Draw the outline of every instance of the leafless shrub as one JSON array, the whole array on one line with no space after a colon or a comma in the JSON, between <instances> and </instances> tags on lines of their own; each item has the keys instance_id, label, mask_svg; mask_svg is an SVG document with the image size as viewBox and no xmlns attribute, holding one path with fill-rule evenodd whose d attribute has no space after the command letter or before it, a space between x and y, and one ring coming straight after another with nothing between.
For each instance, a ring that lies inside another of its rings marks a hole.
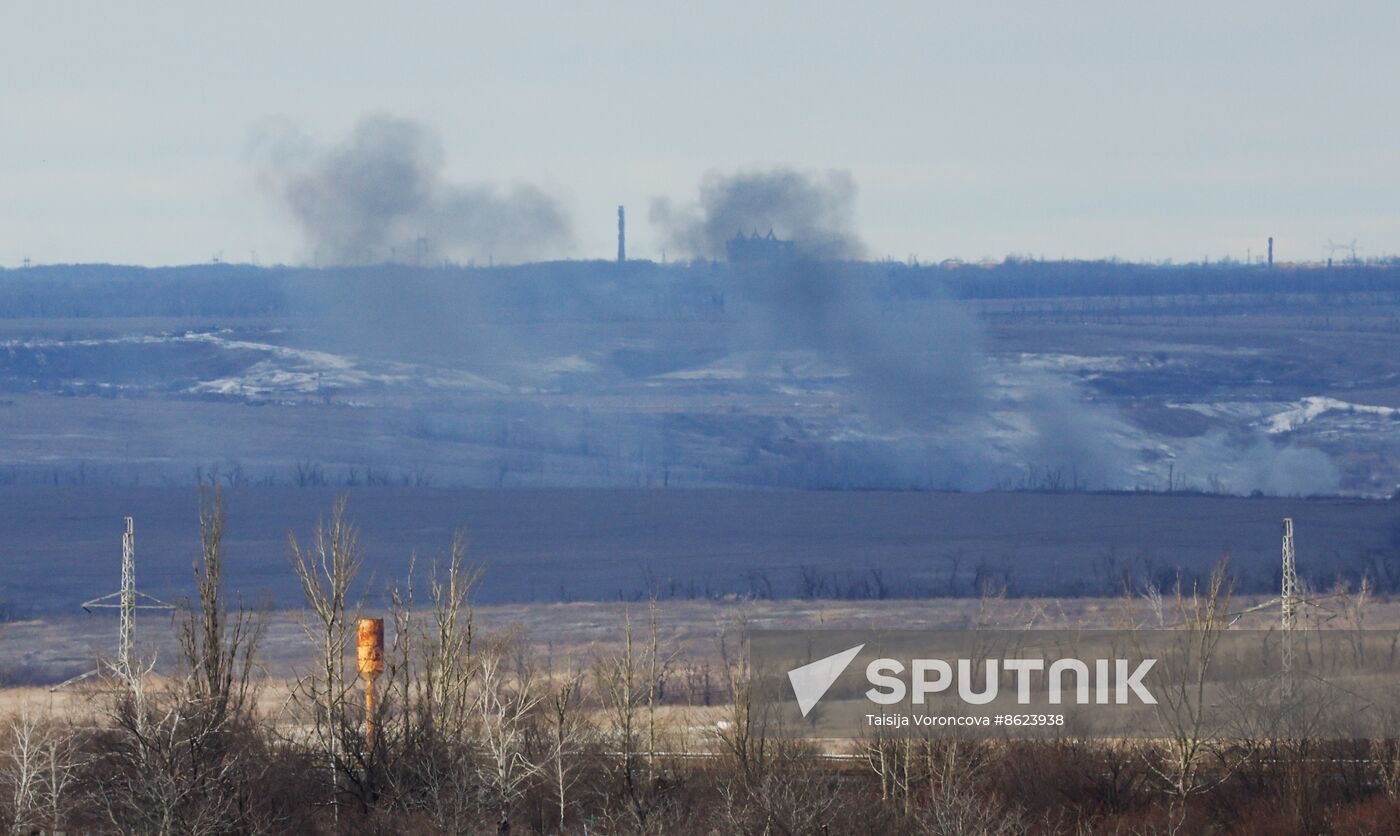
<instances>
[{"instance_id":1,"label":"leafless shrub","mask_svg":"<svg viewBox=\"0 0 1400 836\"><path fill-rule=\"evenodd\" d=\"M967 790L954 789L938 794L931 803L917 812L915 819L918 832L930 836L1019 836L1030 829L1014 807L997 801L980 798Z\"/></svg>"},{"instance_id":2,"label":"leafless shrub","mask_svg":"<svg viewBox=\"0 0 1400 836\"><path fill-rule=\"evenodd\" d=\"M723 774L718 784L720 821L725 832L749 834L797 833L825 833L839 804L838 776L823 768L815 757L816 748L807 742L784 741L776 746L774 756L767 761L761 774L749 780L741 771Z\"/></svg>"},{"instance_id":3,"label":"leafless shrub","mask_svg":"<svg viewBox=\"0 0 1400 836\"><path fill-rule=\"evenodd\" d=\"M187 682L160 687L143 686L140 690L121 692L109 714L110 731L101 742L102 754L98 767L102 785L90 788L90 800L116 832L150 834L209 834L225 832L237 814L236 800L222 790L236 779L234 759L206 760L203 753L219 745L216 738L222 730L202 723L195 706L186 699Z\"/></svg>"},{"instance_id":4,"label":"leafless shrub","mask_svg":"<svg viewBox=\"0 0 1400 836\"><path fill-rule=\"evenodd\" d=\"M37 712L27 709L9 720L0 749L0 787L4 797L0 802L0 820L11 832L56 831L65 829L84 758L80 748L80 738L71 728Z\"/></svg>"}]
</instances>

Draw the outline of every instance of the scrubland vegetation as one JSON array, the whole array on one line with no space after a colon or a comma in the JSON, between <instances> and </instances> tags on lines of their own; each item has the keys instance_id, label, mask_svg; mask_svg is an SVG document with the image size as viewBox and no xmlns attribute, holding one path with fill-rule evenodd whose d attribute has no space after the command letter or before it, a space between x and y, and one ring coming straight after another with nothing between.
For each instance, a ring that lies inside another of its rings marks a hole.
<instances>
[{"instance_id":1,"label":"scrubland vegetation","mask_svg":"<svg viewBox=\"0 0 1400 836\"><path fill-rule=\"evenodd\" d=\"M0 824L14 832L104 832L142 834L287 833L700 833L790 834L885 833L978 834L1051 833L1389 833L1400 827L1400 750L1393 741L1220 741L1173 733L1153 741L974 742L935 737L813 742L783 734L780 719L754 686L744 659L742 620L717 624L705 659L684 658L661 636L666 602L642 603L624 613L609 646L586 655L542 654L514 631L483 628L472 609L472 592L483 570L469 562L465 537L456 538L440 561L416 563L388 595L389 640L371 737L350 647L361 600L363 554L343 500L307 537L292 536L288 550L306 602L303 627L311 661L291 680L270 680L261 668L264 616L233 601L223 584L221 496L207 493L201 516L202 555L194 567L195 592L176 617L180 658L164 668L112 665L87 693L89 711L46 712L31 707L0 720ZM1200 589L1143 598L1147 619L1173 606L1203 635L1223 629L1230 585L1218 571ZM1346 617L1361 622L1368 592L1343 598Z\"/></svg>"}]
</instances>

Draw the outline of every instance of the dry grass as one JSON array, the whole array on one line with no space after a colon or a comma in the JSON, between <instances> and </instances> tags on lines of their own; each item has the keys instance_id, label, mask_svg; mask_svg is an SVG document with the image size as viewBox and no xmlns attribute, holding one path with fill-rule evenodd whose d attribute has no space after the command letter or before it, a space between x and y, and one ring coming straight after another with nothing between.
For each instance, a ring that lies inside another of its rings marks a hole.
<instances>
[{"instance_id":1,"label":"dry grass","mask_svg":"<svg viewBox=\"0 0 1400 836\"><path fill-rule=\"evenodd\" d=\"M722 628L742 622L755 629L791 629L1108 628L1124 626L1124 599L1088 598L1056 599L953 599L862 601L669 601L659 604L659 643L677 666L718 665L717 638ZM93 668L115 645L116 619L108 616L80 615L29 620L4 624L0 634L0 716L25 705L58 709L63 715L89 712L96 692L92 683L81 683L54 691L51 686ZM618 651L624 612L641 617L646 604L586 603L495 605L475 608L476 623L485 631L510 631L551 676L589 669L595 659ZM260 653L262 687L259 705L265 716L276 716L282 709L290 679L313 662L315 652L302 627L305 612L292 610L266 613L267 631ZM171 620L152 615L138 620L138 641L145 659L155 659L158 671L169 669L180 656ZM1400 600L1372 600L1365 606L1365 626L1379 629L1400 628ZM1273 607L1243 616L1236 627L1269 627L1277 617ZM1140 625L1156 626L1148 601L1140 597L1134 603ZM1343 616L1322 614L1311 626L1323 628L1344 626ZM1235 601L1237 613L1268 599L1248 596ZM697 720L688 715L674 722L693 725Z\"/></svg>"}]
</instances>

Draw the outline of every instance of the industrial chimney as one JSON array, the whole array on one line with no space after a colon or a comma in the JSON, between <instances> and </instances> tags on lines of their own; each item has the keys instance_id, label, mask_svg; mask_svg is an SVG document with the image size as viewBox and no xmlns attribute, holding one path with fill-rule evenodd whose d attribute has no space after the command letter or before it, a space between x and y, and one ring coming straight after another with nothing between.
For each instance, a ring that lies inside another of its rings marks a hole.
<instances>
[{"instance_id":1,"label":"industrial chimney","mask_svg":"<svg viewBox=\"0 0 1400 836\"><path fill-rule=\"evenodd\" d=\"M1268 237L1268 250L1267 263L1269 267L1273 267L1273 249L1274 241L1273 237Z\"/></svg>"},{"instance_id":2,"label":"industrial chimney","mask_svg":"<svg viewBox=\"0 0 1400 836\"><path fill-rule=\"evenodd\" d=\"M620 263L625 262L626 258L625 241L625 211L623 206L619 205L617 210L618 226L617 261Z\"/></svg>"}]
</instances>

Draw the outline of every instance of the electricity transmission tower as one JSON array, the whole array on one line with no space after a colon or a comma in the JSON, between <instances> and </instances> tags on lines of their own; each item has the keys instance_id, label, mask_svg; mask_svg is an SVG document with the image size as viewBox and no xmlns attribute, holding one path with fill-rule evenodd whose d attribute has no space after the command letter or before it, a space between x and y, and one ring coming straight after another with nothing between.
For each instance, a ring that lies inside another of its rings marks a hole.
<instances>
[{"instance_id":1,"label":"electricity transmission tower","mask_svg":"<svg viewBox=\"0 0 1400 836\"><path fill-rule=\"evenodd\" d=\"M1337 614L1320 602L1344 593L1336 593L1304 599L1297 572L1293 522L1292 518L1283 518L1281 590L1280 596L1252 606L1233 614L1229 624L1233 625L1246 615L1271 609L1277 604L1280 608L1281 669L1287 683L1296 659L1294 640L1299 628L1298 621L1301 609L1305 605L1315 610L1332 613L1333 618Z\"/></svg>"},{"instance_id":2,"label":"electricity transmission tower","mask_svg":"<svg viewBox=\"0 0 1400 836\"><path fill-rule=\"evenodd\" d=\"M1336 243L1328 239L1327 249L1329 254L1329 263L1338 251L1345 252L1349 252L1350 257L1348 263L1355 265L1359 264L1357 253L1358 249L1358 240L1353 238L1350 242Z\"/></svg>"},{"instance_id":3,"label":"electricity transmission tower","mask_svg":"<svg viewBox=\"0 0 1400 836\"><path fill-rule=\"evenodd\" d=\"M118 675L128 682L134 676L133 658L136 609L152 609L171 610L173 606L137 590L135 580L135 539L133 518L126 517L122 545L121 584L119 591L90 600L81 605L85 611L102 608L120 610L118 656L114 668Z\"/></svg>"},{"instance_id":4,"label":"electricity transmission tower","mask_svg":"<svg viewBox=\"0 0 1400 836\"><path fill-rule=\"evenodd\" d=\"M1291 674L1294 661L1293 635L1296 627L1299 602L1299 588L1296 567L1293 527L1292 518L1283 518L1282 552L1281 619L1282 670L1285 675Z\"/></svg>"}]
</instances>

